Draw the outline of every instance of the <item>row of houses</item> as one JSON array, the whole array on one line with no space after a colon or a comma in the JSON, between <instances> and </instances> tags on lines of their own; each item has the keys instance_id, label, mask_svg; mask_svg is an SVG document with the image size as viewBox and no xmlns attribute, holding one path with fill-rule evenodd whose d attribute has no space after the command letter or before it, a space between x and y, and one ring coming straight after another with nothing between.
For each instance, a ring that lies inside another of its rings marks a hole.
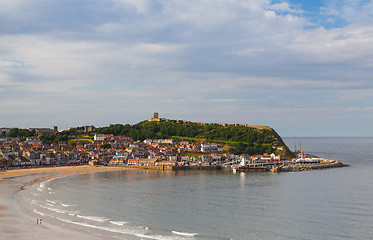
<instances>
[{"instance_id":1,"label":"row of houses","mask_svg":"<svg viewBox=\"0 0 373 240\"><path fill-rule=\"evenodd\" d=\"M46 165L54 165L85 164L93 160L100 164L121 165L163 165L218 164L233 161L239 161L239 157L228 153L224 153L222 148L217 143L180 141L176 142L171 139L147 139L143 141L134 141L130 138L125 136L101 135L98 134L94 136L94 140L78 140L72 145L62 142L50 144L43 144L39 138L29 138L25 139L11 138L0 138L0 167L12 167ZM281 157L273 154L264 154L259 156L250 156L250 160L273 161L277 161Z\"/></svg>"}]
</instances>

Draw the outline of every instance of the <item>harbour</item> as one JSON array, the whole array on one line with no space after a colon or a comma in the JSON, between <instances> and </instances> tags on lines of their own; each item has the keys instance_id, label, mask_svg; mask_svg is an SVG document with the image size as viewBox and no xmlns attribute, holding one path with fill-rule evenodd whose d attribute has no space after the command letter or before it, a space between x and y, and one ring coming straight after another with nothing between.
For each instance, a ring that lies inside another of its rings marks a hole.
<instances>
[{"instance_id":1,"label":"harbour","mask_svg":"<svg viewBox=\"0 0 373 240\"><path fill-rule=\"evenodd\" d=\"M373 139L321 139L304 139L311 148L305 150L324 159L334 158L350 164L350 168L336 168L325 171L311 171L277 174L270 171L234 171L229 167L217 170L210 166L210 171L190 168L186 170L181 169L173 171L171 167L166 170L135 167L130 168L118 167L116 172L114 167L96 167L104 169L114 169L110 172L82 174L35 183L26 187L17 193L17 199L21 199L22 208L32 217L32 223L36 226L35 219L43 219L43 226L49 229L50 224L66 227L70 230L56 233L57 239L73 233L72 229L78 229L85 239L98 239L104 234L106 239L191 239L203 240L230 239L238 240L253 239L336 239L354 238L361 239L369 239L371 226L369 219L373 216L371 198L373 190L370 175L373 165L365 156L371 154L370 143ZM0 213L10 215L14 208L10 205L2 208ZM2 187L12 183L14 178L1 181ZM336 148L324 147L327 141L337 144ZM22 215L21 219L25 227L29 218ZM309 163L294 163L305 167ZM365 144L364 152L359 146Z\"/></svg>"}]
</instances>

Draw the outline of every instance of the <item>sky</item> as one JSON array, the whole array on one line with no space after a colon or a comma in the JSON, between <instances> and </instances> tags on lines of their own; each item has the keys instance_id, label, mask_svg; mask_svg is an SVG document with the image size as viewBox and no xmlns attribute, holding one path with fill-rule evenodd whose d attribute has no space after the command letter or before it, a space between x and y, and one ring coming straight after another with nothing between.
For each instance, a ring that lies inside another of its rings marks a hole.
<instances>
[{"instance_id":1,"label":"sky","mask_svg":"<svg viewBox=\"0 0 373 240\"><path fill-rule=\"evenodd\" d=\"M92 125L98 127L113 124L134 124L149 118L157 111L161 117L199 122L236 123L271 126L282 136L373 136L373 0L135 0L0 0L0 127L17 127L21 128L58 126L60 130L69 127Z\"/></svg>"}]
</instances>

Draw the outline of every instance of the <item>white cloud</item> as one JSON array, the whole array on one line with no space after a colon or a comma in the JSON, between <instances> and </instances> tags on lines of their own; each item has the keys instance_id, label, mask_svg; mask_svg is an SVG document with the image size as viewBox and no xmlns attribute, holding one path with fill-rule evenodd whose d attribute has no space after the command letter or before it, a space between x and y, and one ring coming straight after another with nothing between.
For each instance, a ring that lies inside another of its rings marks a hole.
<instances>
[{"instance_id":1,"label":"white cloud","mask_svg":"<svg viewBox=\"0 0 373 240\"><path fill-rule=\"evenodd\" d=\"M304 12L303 10L295 9L296 8L291 8L288 2L282 2L280 3L272 4L269 8L269 9L274 10L279 12L288 13L293 13L300 14Z\"/></svg>"},{"instance_id":2,"label":"white cloud","mask_svg":"<svg viewBox=\"0 0 373 240\"><path fill-rule=\"evenodd\" d=\"M129 0L114 0L117 4L127 9L129 9L134 8L138 14L145 14L149 12L151 4L151 1L149 0L135 0L137 1Z\"/></svg>"},{"instance_id":3,"label":"white cloud","mask_svg":"<svg viewBox=\"0 0 373 240\"><path fill-rule=\"evenodd\" d=\"M0 74L0 83L1 85L8 84L9 83L9 79L8 75L1 73Z\"/></svg>"},{"instance_id":4,"label":"white cloud","mask_svg":"<svg viewBox=\"0 0 373 240\"><path fill-rule=\"evenodd\" d=\"M371 66L373 55L373 47L371 43L373 40L373 26L348 26L342 29L342 28L326 30L322 28L296 35L291 43L288 47L290 49L299 56L312 62L325 63L325 64L329 63L344 62L351 65L359 64L363 66Z\"/></svg>"},{"instance_id":5,"label":"white cloud","mask_svg":"<svg viewBox=\"0 0 373 240\"><path fill-rule=\"evenodd\" d=\"M0 14L3 15L11 16L15 17L14 13L17 12L18 12L18 10L23 8L29 1L25 0L3 0L1 1L0 2Z\"/></svg>"},{"instance_id":6,"label":"white cloud","mask_svg":"<svg viewBox=\"0 0 373 240\"><path fill-rule=\"evenodd\" d=\"M335 93L342 90L354 95L359 93L348 89L372 89L371 77L373 73L373 23L356 18L353 23L343 27L327 29L320 26L307 30L310 20L303 16L303 11L285 1L275 4L265 0L219 0L193 0L187 1L171 0L157 1L144 0L81 1L79 5L70 6L70 2L49 1L48 5L57 11L63 7L77 7L79 11L95 18L80 17L69 24L58 15L49 16L44 0L35 2L14 0L0 2L0 18L14 19L18 17L20 21L7 21L7 33L0 33L0 67L3 71L0 75L0 90L11 94L0 94L0 107L4 108L4 103L10 104L6 109L16 108L15 112L34 111L43 103L58 116L57 106L65 112L70 110L92 112L98 109L97 114L112 116L117 115L110 108L129 110L138 115L141 110L153 112L152 108L170 109L185 113L189 110L217 117L223 111L229 111L233 114L259 106L264 111L273 111L273 104L281 101L280 94L289 91L328 91L337 98L336 103L345 104L346 99ZM346 15L357 16L360 6L345 2L345 7L328 5L320 12L335 20ZM26 7L33 13L24 18L18 13ZM299 104L314 106L312 100L303 100ZM371 1L364 13L365 18L372 9ZM39 28L39 22L49 24L47 28ZM17 104L11 105L14 96L22 96L17 99ZM351 97L357 101L369 100L369 96L360 99ZM300 101L290 97L286 102ZM75 23L84 27L74 28ZM341 105L341 111L348 111ZM322 101L327 97L320 95ZM22 102L31 104L22 106ZM90 13L87 9L95 9Z\"/></svg>"},{"instance_id":7,"label":"white cloud","mask_svg":"<svg viewBox=\"0 0 373 240\"><path fill-rule=\"evenodd\" d=\"M0 59L0 68L9 68L20 67L24 65L24 64L18 61L5 59Z\"/></svg>"}]
</instances>

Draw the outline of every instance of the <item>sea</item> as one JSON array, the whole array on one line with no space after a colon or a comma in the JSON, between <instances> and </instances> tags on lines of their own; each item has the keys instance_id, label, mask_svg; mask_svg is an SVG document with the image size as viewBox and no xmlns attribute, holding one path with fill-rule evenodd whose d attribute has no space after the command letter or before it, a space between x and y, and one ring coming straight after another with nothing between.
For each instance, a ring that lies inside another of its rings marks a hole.
<instances>
[{"instance_id":1,"label":"sea","mask_svg":"<svg viewBox=\"0 0 373 240\"><path fill-rule=\"evenodd\" d=\"M210 240L285 239L373 239L373 138L283 138L286 143L292 150L301 148L304 152L324 158L339 160L351 167L301 172L273 173L235 173L231 171L157 171L133 169L114 172L83 174L53 179L31 186L25 196L30 204L29 208L41 216L52 218L67 227L75 225L93 232L97 229L104 238L125 239L132 236L136 239L149 239L180 240L185 239Z\"/></svg>"}]
</instances>

